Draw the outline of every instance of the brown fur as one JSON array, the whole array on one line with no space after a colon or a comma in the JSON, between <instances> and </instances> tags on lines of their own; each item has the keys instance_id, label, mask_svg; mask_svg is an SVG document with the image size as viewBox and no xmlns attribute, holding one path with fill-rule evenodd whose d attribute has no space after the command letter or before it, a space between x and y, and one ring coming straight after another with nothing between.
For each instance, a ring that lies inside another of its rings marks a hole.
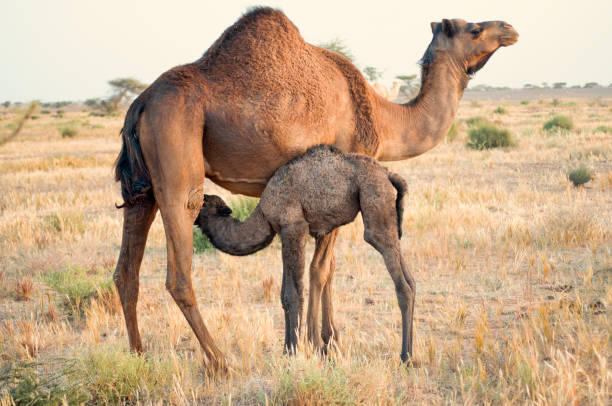
<instances>
[{"instance_id":1,"label":"brown fur","mask_svg":"<svg viewBox=\"0 0 612 406\"><path fill-rule=\"evenodd\" d=\"M243 255L257 251L265 247L277 232L281 235L283 256L283 280L281 298L286 315L285 338L285 349L292 352L297 345L297 333L300 329L303 307L304 239L307 232L315 238L321 238L339 227L353 221L360 210L365 224L364 238L380 252L395 283L404 322L401 358L404 362L412 352L412 316L414 303L415 281L405 266L400 250L401 226L404 200L407 189L406 183L399 175L391 173L371 158L353 154L342 154L338 149L328 145L314 146L277 170L262 193L260 202L250 217L242 223L230 216L231 210L219 196L205 196L204 204L195 222L219 249L232 255ZM321 291L312 282L309 309L319 308ZM318 323L309 317L309 332L312 337L319 337ZM321 280L315 269L311 274L311 282ZM318 347L322 344L317 339L313 344Z\"/></svg>"},{"instance_id":2,"label":"brown fur","mask_svg":"<svg viewBox=\"0 0 612 406\"><path fill-rule=\"evenodd\" d=\"M423 89L412 103L397 105L381 99L348 59L306 43L295 26L280 11L259 7L245 15L227 30L200 59L190 64L176 67L163 74L128 109L122 133L123 145L116 164L116 177L121 183L124 200L124 224L122 246L114 277L122 300L131 349L142 350L136 315L139 270L149 227L158 209L162 216L167 239L168 267L166 286L192 328L213 368L226 369L225 359L208 333L198 309L191 283L192 225L197 213L193 208L193 196L203 189L204 176L235 193L259 196L275 170L313 145L331 143L344 152L363 153L382 160L397 160L419 155L438 144L451 125L469 73L479 69L494 51L516 41L517 33L503 22L480 23L483 32L476 36L468 31L475 25L454 19L452 36L436 28L428 52L433 62L423 66ZM322 275L324 340L339 337L333 319L331 294L334 265L334 245L336 230L317 239L312 266Z\"/></svg>"}]
</instances>

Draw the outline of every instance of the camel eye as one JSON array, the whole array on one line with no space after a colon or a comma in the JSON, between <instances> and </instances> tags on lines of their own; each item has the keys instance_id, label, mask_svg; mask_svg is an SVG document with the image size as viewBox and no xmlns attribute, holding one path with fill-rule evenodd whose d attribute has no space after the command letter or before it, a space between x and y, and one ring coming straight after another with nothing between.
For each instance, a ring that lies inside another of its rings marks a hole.
<instances>
[{"instance_id":1,"label":"camel eye","mask_svg":"<svg viewBox=\"0 0 612 406\"><path fill-rule=\"evenodd\" d=\"M474 28L476 29L472 29L470 32L473 36L477 36L481 33L481 29L479 28Z\"/></svg>"}]
</instances>

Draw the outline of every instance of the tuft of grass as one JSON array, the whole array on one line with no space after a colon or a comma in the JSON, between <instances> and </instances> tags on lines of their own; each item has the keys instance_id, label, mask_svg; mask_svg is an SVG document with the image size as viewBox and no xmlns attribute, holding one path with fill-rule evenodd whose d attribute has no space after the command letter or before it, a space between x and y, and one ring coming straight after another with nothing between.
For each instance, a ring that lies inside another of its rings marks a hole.
<instances>
[{"instance_id":1,"label":"tuft of grass","mask_svg":"<svg viewBox=\"0 0 612 406\"><path fill-rule=\"evenodd\" d=\"M304 367L300 368L295 364L287 367L281 372L279 385L271 400L271 404L288 405L349 405L357 403L356 393L347 375L342 369L331 366L329 364L317 365L310 363Z\"/></svg>"},{"instance_id":2,"label":"tuft of grass","mask_svg":"<svg viewBox=\"0 0 612 406\"><path fill-rule=\"evenodd\" d=\"M572 182L575 187L582 185L592 180L593 176L591 170L584 166L579 166L581 167L571 170L568 174L568 179Z\"/></svg>"},{"instance_id":3,"label":"tuft of grass","mask_svg":"<svg viewBox=\"0 0 612 406\"><path fill-rule=\"evenodd\" d=\"M50 110L44 109L39 113L46 115L51 113Z\"/></svg>"},{"instance_id":4,"label":"tuft of grass","mask_svg":"<svg viewBox=\"0 0 612 406\"><path fill-rule=\"evenodd\" d=\"M467 147L478 150L488 149L502 147L509 147L516 146L516 143L508 130L500 128L491 123L484 123L475 128L470 129L468 136Z\"/></svg>"},{"instance_id":5,"label":"tuft of grass","mask_svg":"<svg viewBox=\"0 0 612 406\"><path fill-rule=\"evenodd\" d=\"M519 103L522 105L528 105L529 103L529 101L527 100L523 100Z\"/></svg>"},{"instance_id":6,"label":"tuft of grass","mask_svg":"<svg viewBox=\"0 0 612 406\"><path fill-rule=\"evenodd\" d=\"M64 212L62 213L53 213L45 215L42 219L43 232L69 233L82 234L85 232L87 223L82 212Z\"/></svg>"},{"instance_id":7,"label":"tuft of grass","mask_svg":"<svg viewBox=\"0 0 612 406\"><path fill-rule=\"evenodd\" d=\"M496 114L502 115L507 114L507 109L502 106L498 106L494 111L493 109L493 113Z\"/></svg>"},{"instance_id":8,"label":"tuft of grass","mask_svg":"<svg viewBox=\"0 0 612 406\"><path fill-rule=\"evenodd\" d=\"M30 300L33 289L33 283L32 279L28 276L24 276L24 277L17 281L15 287L15 293L18 298L22 300Z\"/></svg>"},{"instance_id":9,"label":"tuft of grass","mask_svg":"<svg viewBox=\"0 0 612 406\"><path fill-rule=\"evenodd\" d=\"M561 115L557 115L550 119L543 125L543 129L549 132L564 131L568 131L573 129L574 125L572 119L566 116Z\"/></svg>"},{"instance_id":10,"label":"tuft of grass","mask_svg":"<svg viewBox=\"0 0 612 406\"><path fill-rule=\"evenodd\" d=\"M60 129L59 128L60 133L63 138L71 138L77 135L78 131L74 127L70 126L68 126Z\"/></svg>"},{"instance_id":11,"label":"tuft of grass","mask_svg":"<svg viewBox=\"0 0 612 406\"><path fill-rule=\"evenodd\" d=\"M91 299L98 298L104 298L112 296L111 292L113 285L109 272L101 268L93 269L88 269L79 265L68 265L65 269L52 271L43 274L42 279L44 283L60 295L63 299L62 303L71 316L77 317L83 314L86 306L90 303Z\"/></svg>"},{"instance_id":12,"label":"tuft of grass","mask_svg":"<svg viewBox=\"0 0 612 406\"><path fill-rule=\"evenodd\" d=\"M560 100L556 98L554 98L550 103L551 106L556 107L560 106L562 104Z\"/></svg>"},{"instance_id":13,"label":"tuft of grass","mask_svg":"<svg viewBox=\"0 0 612 406\"><path fill-rule=\"evenodd\" d=\"M161 390L167 390L172 381L173 373L170 362L155 360L111 346L102 346L91 350L86 356L79 361L79 368L81 375L81 381L83 382L92 404L113 404L136 403L140 393L145 392L149 396L161 395Z\"/></svg>"},{"instance_id":14,"label":"tuft of grass","mask_svg":"<svg viewBox=\"0 0 612 406\"><path fill-rule=\"evenodd\" d=\"M596 128L594 132L600 132L605 134L609 134L612 133L612 126L608 126L602 125Z\"/></svg>"}]
</instances>

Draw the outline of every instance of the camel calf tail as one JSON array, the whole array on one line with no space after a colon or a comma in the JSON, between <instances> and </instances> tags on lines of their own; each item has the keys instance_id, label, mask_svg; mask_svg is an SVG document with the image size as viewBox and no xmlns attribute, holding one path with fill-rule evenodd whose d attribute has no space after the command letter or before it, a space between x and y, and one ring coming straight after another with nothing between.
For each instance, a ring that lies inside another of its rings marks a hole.
<instances>
[{"instance_id":1,"label":"camel calf tail","mask_svg":"<svg viewBox=\"0 0 612 406\"><path fill-rule=\"evenodd\" d=\"M397 217L398 227L398 236L401 240L402 234L402 223L405 199L408 189L407 185L405 181L400 175L390 172L388 177L390 181L397 191L396 204Z\"/></svg>"},{"instance_id":2,"label":"camel calf tail","mask_svg":"<svg viewBox=\"0 0 612 406\"><path fill-rule=\"evenodd\" d=\"M121 182L121 190L124 203L116 206L117 208L134 206L138 200L152 195L152 186L150 173L144 161L138 137L138 124L140 117L145 107L148 92L146 91L134 100L130 106L126 114L124 124L120 132L122 137L122 147L115 163L115 180Z\"/></svg>"}]
</instances>

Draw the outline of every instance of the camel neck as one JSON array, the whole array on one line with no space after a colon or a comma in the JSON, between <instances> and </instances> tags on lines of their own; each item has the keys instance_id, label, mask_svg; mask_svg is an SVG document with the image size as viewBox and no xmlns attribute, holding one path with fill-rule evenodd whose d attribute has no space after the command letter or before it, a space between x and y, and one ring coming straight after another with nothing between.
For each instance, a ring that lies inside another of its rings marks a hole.
<instances>
[{"instance_id":1,"label":"camel neck","mask_svg":"<svg viewBox=\"0 0 612 406\"><path fill-rule=\"evenodd\" d=\"M379 133L381 137L381 145L376 157L382 161L400 160L420 155L438 145L447 133L451 126L457 113L458 105L470 77L465 72L450 56L442 52L438 52L433 62L422 67L422 83L420 91L416 98L404 105L378 100Z\"/></svg>"}]
</instances>

